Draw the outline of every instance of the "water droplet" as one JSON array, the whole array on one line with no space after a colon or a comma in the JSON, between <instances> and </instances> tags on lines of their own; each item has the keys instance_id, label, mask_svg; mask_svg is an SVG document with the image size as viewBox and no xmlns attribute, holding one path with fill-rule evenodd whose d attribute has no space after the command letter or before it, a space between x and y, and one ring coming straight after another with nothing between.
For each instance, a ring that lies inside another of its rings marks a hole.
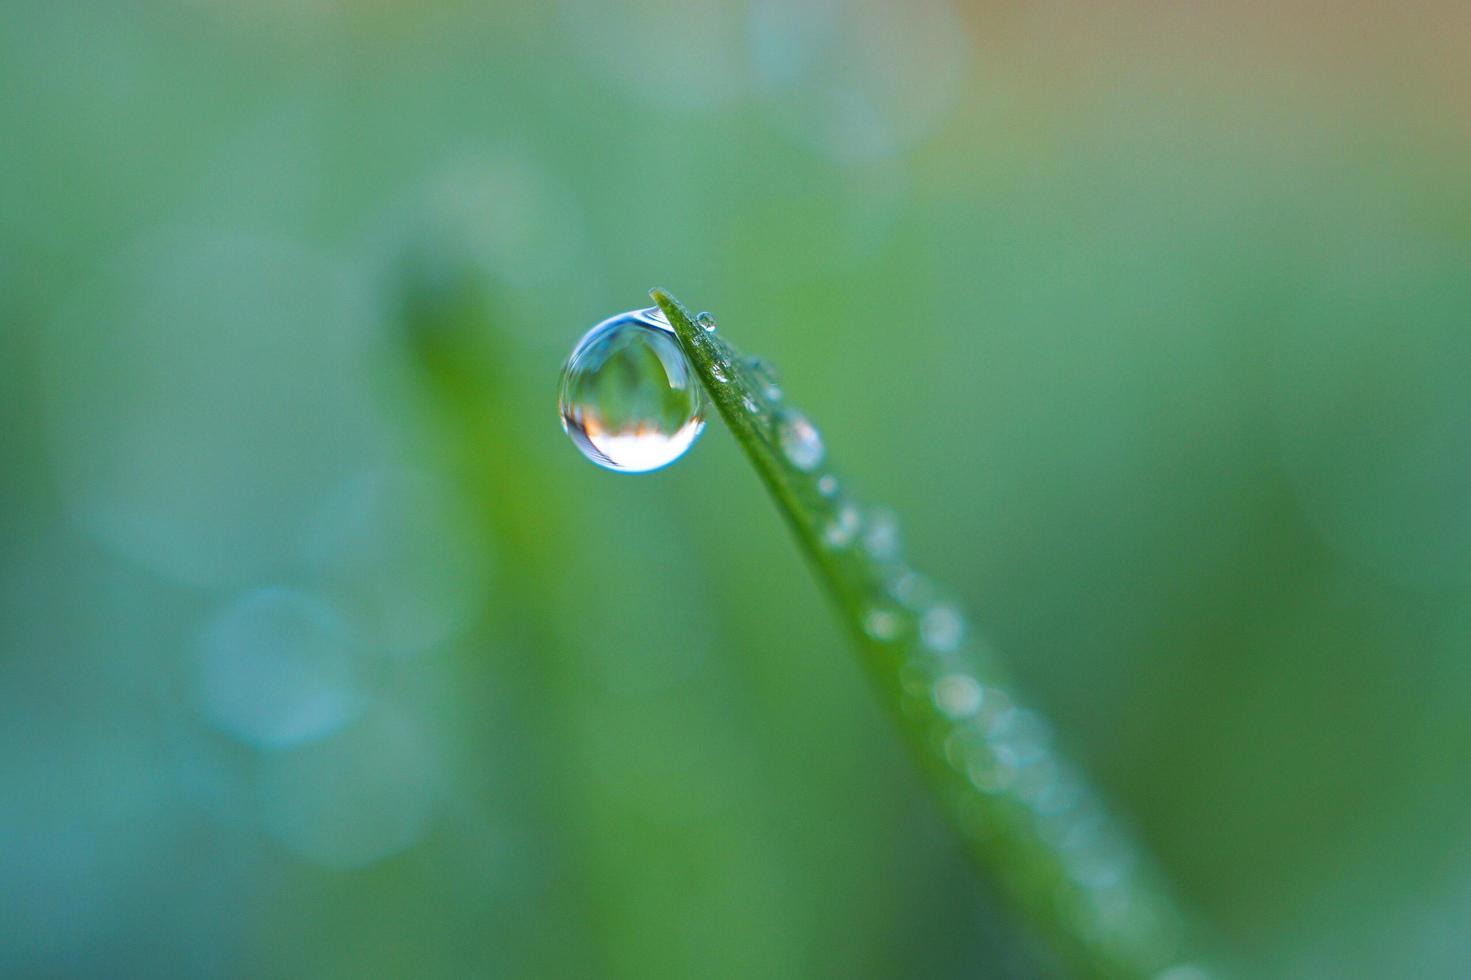
<instances>
[{"instance_id":1,"label":"water droplet","mask_svg":"<svg viewBox=\"0 0 1471 980\"><path fill-rule=\"evenodd\" d=\"M1068 871L1073 879L1086 888L1102 890L1112 887L1118 883L1133 862L1132 847L1114 826L1102 824L1094 828L1086 845L1072 854L1068 864Z\"/></svg>"},{"instance_id":2,"label":"water droplet","mask_svg":"<svg viewBox=\"0 0 1471 980\"><path fill-rule=\"evenodd\" d=\"M1035 794L1034 798L1028 801L1035 811L1041 815L1051 817L1061 816L1077 809L1085 800L1085 792L1081 781L1071 772L1059 764L1053 778Z\"/></svg>"},{"instance_id":3,"label":"water droplet","mask_svg":"<svg viewBox=\"0 0 1471 980\"><path fill-rule=\"evenodd\" d=\"M819 432L806 417L797 412L785 412L780 421L778 431L780 447L790 463L799 470L810 471L820 463L824 454L824 446Z\"/></svg>"},{"instance_id":4,"label":"water droplet","mask_svg":"<svg viewBox=\"0 0 1471 980\"><path fill-rule=\"evenodd\" d=\"M1043 824L1043 833L1063 854L1074 854L1090 849L1104 822L1104 817L1097 802L1080 781L1078 785L1080 795L1076 806Z\"/></svg>"},{"instance_id":5,"label":"water droplet","mask_svg":"<svg viewBox=\"0 0 1471 980\"><path fill-rule=\"evenodd\" d=\"M861 523L859 512L854 505L845 503L839 509L823 530L823 539L828 546L835 549L847 547L858 533Z\"/></svg>"},{"instance_id":6,"label":"water droplet","mask_svg":"<svg viewBox=\"0 0 1471 980\"><path fill-rule=\"evenodd\" d=\"M1057 780L1058 766L1055 760L1042 755L1032 763L1022 764L1016 763L1020 770L1016 784L1012 789L1013 794L1023 803L1035 809L1038 801ZM1002 747L996 746L997 757L1003 756Z\"/></svg>"},{"instance_id":7,"label":"water droplet","mask_svg":"<svg viewBox=\"0 0 1471 980\"><path fill-rule=\"evenodd\" d=\"M718 361L711 362L711 373L716 380L721 383L726 383L729 379L727 374L722 364Z\"/></svg>"},{"instance_id":8,"label":"water droplet","mask_svg":"<svg viewBox=\"0 0 1471 980\"><path fill-rule=\"evenodd\" d=\"M742 405L748 412L754 414L759 411L759 405L748 395L742 397Z\"/></svg>"},{"instance_id":9,"label":"water droplet","mask_svg":"<svg viewBox=\"0 0 1471 980\"><path fill-rule=\"evenodd\" d=\"M905 568L899 571L889 586L890 593L902 604L911 609L918 609L928 604L934 593L934 587L925 577L912 569Z\"/></svg>"},{"instance_id":10,"label":"water droplet","mask_svg":"<svg viewBox=\"0 0 1471 980\"><path fill-rule=\"evenodd\" d=\"M965 624L960 614L951 606L942 604L930 607L921 617L920 626L921 637L925 645L936 652L945 653L952 652L958 648L964 636Z\"/></svg>"},{"instance_id":11,"label":"water droplet","mask_svg":"<svg viewBox=\"0 0 1471 980\"><path fill-rule=\"evenodd\" d=\"M983 692L980 684L972 677L962 674L950 674L941 678L935 683L932 696L936 707L944 714L954 720L972 716L977 712L982 702Z\"/></svg>"},{"instance_id":12,"label":"water droplet","mask_svg":"<svg viewBox=\"0 0 1471 980\"><path fill-rule=\"evenodd\" d=\"M992 794L1004 792L1016 779L1016 770L993 755L977 752L967 768L967 775L971 783L982 792Z\"/></svg>"},{"instance_id":13,"label":"water droplet","mask_svg":"<svg viewBox=\"0 0 1471 980\"><path fill-rule=\"evenodd\" d=\"M1002 731L1011 723L1013 716L1018 710L1010 696L1001 688L993 686L988 689L978 723L983 731L989 736L993 736Z\"/></svg>"},{"instance_id":14,"label":"water droplet","mask_svg":"<svg viewBox=\"0 0 1471 980\"><path fill-rule=\"evenodd\" d=\"M963 773L977 754L988 751L980 735L969 727L954 727L949 730L942 745L942 751L946 760L951 767Z\"/></svg>"},{"instance_id":15,"label":"water droplet","mask_svg":"<svg viewBox=\"0 0 1471 980\"><path fill-rule=\"evenodd\" d=\"M708 312L702 312L697 315L695 322L707 332L714 332L717 328L717 322L714 316Z\"/></svg>"},{"instance_id":16,"label":"water droplet","mask_svg":"<svg viewBox=\"0 0 1471 980\"><path fill-rule=\"evenodd\" d=\"M1016 769L1043 761L1047 757L1050 734L1045 723L1040 717L1026 709L1014 708L1006 713L1004 720L993 722L988 733L997 756L1005 759Z\"/></svg>"},{"instance_id":17,"label":"water droplet","mask_svg":"<svg viewBox=\"0 0 1471 980\"><path fill-rule=\"evenodd\" d=\"M576 345L563 370L559 407L565 429L584 456L603 467L624 472L646 472L673 463L689 449L704 428L703 398L699 384L663 313L656 308L619 314L596 325Z\"/></svg>"},{"instance_id":18,"label":"water droplet","mask_svg":"<svg viewBox=\"0 0 1471 980\"><path fill-rule=\"evenodd\" d=\"M897 558L900 550L900 538L897 520L891 511L883 508L876 508L870 511L866 524L863 537L864 548L870 556L879 561L891 561Z\"/></svg>"},{"instance_id":19,"label":"water droplet","mask_svg":"<svg viewBox=\"0 0 1471 980\"><path fill-rule=\"evenodd\" d=\"M831 497L837 492L838 484L836 477L831 474L827 474L818 479L816 486L819 493L825 497Z\"/></svg>"},{"instance_id":20,"label":"water droplet","mask_svg":"<svg viewBox=\"0 0 1471 980\"><path fill-rule=\"evenodd\" d=\"M898 632L899 622L898 616L890 610L874 608L865 615L863 626L865 633L872 639L883 642L894 639Z\"/></svg>"}]
</instances>

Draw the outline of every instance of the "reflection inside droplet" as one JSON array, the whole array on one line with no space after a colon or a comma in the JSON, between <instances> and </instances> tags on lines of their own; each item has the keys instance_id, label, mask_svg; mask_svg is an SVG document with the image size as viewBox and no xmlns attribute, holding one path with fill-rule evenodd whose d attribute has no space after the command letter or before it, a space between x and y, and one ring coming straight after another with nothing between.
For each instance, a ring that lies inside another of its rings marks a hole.
<instances>
[{"instance_id":1,"label":"reflection inside droplet","mask_svg":"<svg viewBox=\"0 0 1471 980\"><path fill-rule=\"evenodd\" d=\"M656 308L621 314L599 323L577 343L563 370L559 408L565 430L582 453L598 465L624 472L647 472L672 463L687 451L704 428L703 397L700 386L666 319Z\"/></svg>"}]
</instances>

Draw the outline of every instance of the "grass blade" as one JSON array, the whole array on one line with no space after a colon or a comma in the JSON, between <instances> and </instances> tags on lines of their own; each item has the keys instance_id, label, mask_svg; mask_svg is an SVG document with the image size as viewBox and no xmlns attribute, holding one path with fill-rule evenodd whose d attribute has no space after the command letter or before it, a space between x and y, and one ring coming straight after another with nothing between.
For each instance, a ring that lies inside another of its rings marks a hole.
<instances>
[{"instance_id":1,"label":"grass blade","mask_svg":"<svg viewBox=\"0 0 1471 980\"><path fill-rule=\"evenodd\" d=\"M894 521L885 511L865 509L843 492L815 427L787 404L765 363L742 355L663 290L651 294L666 315L717 409L757 471L849 628L868 672L927 771L943 808L978 862L1022 921L1045 940L1081 977L1203 980L1216 974L1181 962L1186 941L1185 919L1145 854L1078 772L1051 744L1047 722L1016 699L1014 686L995 655L970 636L958 607L902 561Z\"/></svg>"}]
</instances>

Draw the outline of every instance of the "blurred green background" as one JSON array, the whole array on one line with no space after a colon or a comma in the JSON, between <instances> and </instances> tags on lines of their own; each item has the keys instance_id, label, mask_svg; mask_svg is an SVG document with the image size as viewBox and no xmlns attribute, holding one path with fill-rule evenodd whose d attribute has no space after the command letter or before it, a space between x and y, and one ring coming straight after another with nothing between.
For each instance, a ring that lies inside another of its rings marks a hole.
<instances>
[{"instance_id":1,"label":"blurred green background","mask_svg":"<svg viewBox=\"0 0 1471 980\"><path fill-rule=\"evenodd\" d=\"M745 349L771 358L851 483L899 511L913 560L963 596L975 620L1251 977L1467 978L1471 966L1471 9L1461 2L1113 4L770 0L529 3L165 0L133 4L6 0L0 32L0 975L20 977L1031 977L1039 970L939 819L758 482L718 423L679 466L641 478L589 466L561 433L553 408L559 364L585 328L667 285Z\"/></svg>"}]
</instances>

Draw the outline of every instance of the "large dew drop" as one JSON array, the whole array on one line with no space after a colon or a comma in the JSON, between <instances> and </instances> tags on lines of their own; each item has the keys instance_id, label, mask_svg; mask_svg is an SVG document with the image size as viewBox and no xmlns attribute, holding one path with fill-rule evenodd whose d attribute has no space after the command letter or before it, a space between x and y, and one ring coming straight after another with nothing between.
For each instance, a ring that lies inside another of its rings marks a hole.
<instances>
[{"instance_id":1,"label":"large dew drop","mask_svg":"<svg viewBox=\"0 0 1471 980\"><path fill-rule=\"evenodd\" d=\"M655 308L619 314L596 325L577 343L563 370L559 407L565 431L583 454L598 465L622 472L647 472L673 463L689 449L704 428L704 406L700 384L662 312Z\"/></svg>"}]
</instances>

